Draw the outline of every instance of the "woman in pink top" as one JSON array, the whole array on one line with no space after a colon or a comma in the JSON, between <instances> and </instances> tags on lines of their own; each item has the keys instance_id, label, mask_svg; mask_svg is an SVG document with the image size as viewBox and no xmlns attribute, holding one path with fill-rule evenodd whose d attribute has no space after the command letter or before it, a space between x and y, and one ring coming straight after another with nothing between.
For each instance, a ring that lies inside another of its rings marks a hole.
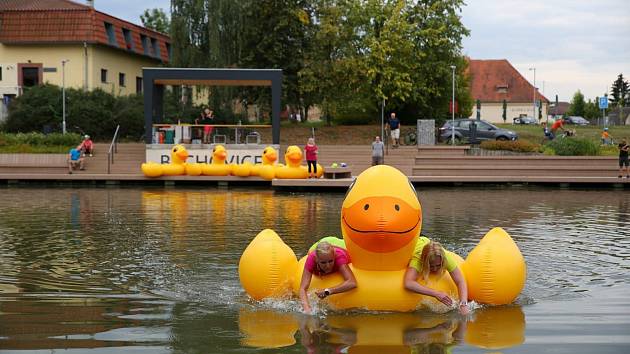
<instances>
[{"instance_id":1,"label":"woman in pink top","mask_svg":"<svg viewBox=\"0 0 630 354\"><path fill-rule=\"evenodd\" d=\"M317 172L317 160L318 148L316 144L315 146L314 138L309 138L306 146L305 147L306 157L308 168L309 178L316 178ZM311 171L311 164L314 167Z\"/></svg>"},{"instance_id":2,"label":"woman in pink top","mask_svg":"<svg viewBox=\"0 0 630 354\"><path fill-rule=\"evenodd\" d=\"M299 294L302 304L304 313L311 313L311 308L308 299L307 291L310 285L312 275L322 276L339 271L344 278L344 282L334 287L323 289L319 289L315 291L316 295L321 299L331 295L349 291L357 286L355 277L348 265L350 258L346 250L340 247L335 247L325 240L330 238L325 238L318 243L314 251L309 252L305 264L300 286Z\"/></svg>"}]
</instances>

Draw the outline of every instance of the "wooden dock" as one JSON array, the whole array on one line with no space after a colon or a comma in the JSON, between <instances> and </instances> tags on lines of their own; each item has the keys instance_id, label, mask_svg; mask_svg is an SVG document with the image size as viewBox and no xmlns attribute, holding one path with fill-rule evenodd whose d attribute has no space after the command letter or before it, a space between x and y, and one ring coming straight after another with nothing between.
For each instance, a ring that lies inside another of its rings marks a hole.
<instances>
[{"instance_id":1,"label":"wooden dock","mask_svg":"<svg viewBox=\"0 0 630 354\"><path fill-rule=\"evenodd\" d=\"M406 174L415 185L423 185L528 184L557 186L600 187L630 189L630 179L617 177L617 158L613 156L564 157L554 156L471 156L466 153L468 146L453 147L440 145L432 147L405 146L398 149L390 149L385 158L385 163L394 166ZM86 170L68 174L67 167L56 166L26 167L14 167L0 166L0 184L20 184L24 183L86 185L117 185L121 184L173 186L177 185L256 186L295 190L338 190L345 191L354 178L330 179L281 180L266 181L258 177L168 176L157 178L146 178L140 171L140 165L145 159L145 144L120 144L111 169L111 174L107 174L107 144L96 144L94 157L86 157ZM369 146L347 145L320 146L319 163L325 167L335 163L346 163L355 177L371 165L371 152Z\"/></svg>"}]
</instances>

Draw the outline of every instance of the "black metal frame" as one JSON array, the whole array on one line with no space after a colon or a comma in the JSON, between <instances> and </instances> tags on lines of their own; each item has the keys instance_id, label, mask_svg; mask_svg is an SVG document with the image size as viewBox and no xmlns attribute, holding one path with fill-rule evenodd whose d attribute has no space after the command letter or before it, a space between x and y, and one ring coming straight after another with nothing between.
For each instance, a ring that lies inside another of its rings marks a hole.
<instances>
[{"instance_id":1,"label":"black metal frame","mask_svg":"<svg viewBox=\"0 0 630 354\"><path fill-rule=\"evenodd\" d=\"M280 143L280 115L282 80L282 69L219 69L197 68L143 68L144 113L145 123L145 142L150 145L152 141L152 128L155 118L159 124L164 120L163 104L164 86L160 81L167 81L171 84L185 84L189 82L193 82L216 86L224 85L229 86L271 86L272 100L272 141L274 145Z\"/></svg>"}]
</instances>

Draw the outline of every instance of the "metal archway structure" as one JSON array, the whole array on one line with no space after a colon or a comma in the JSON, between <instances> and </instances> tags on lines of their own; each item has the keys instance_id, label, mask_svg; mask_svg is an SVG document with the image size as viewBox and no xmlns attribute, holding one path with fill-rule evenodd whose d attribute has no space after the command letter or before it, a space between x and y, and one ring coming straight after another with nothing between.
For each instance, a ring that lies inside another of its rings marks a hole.
<instances>
[{"instance_id":1,"label":"metal archway structure","mask_svg":"<svg viewBox=\"0 0 630 354\"><path fill-rule=\"evenodd\" d=\"M152 126L154 122L159 123L163 121L164 117L163 103L164 87L168 85L195 85L218 86L270 86L272 97L272 142L277 145L280 141L280 113L282 82L282 69L227 69L205 68L143 68L144 113L145 123L145 142L151 145L152 137Z\"/></svg>"}]
</instances>

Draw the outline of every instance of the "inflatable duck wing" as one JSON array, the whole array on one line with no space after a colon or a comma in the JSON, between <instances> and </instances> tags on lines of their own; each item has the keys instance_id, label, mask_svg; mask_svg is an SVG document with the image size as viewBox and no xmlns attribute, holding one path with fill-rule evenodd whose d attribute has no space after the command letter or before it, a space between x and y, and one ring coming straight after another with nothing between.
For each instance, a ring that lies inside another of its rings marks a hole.
<instances>
[{"instance_id":1,"label":"inflatable duck wing","mask_svg":"<svg viewBox=\"0 0 630 354\"><path fill-rule=\"evenodd\" d=\"M414 188L403 174L393 167L381 165L369 168L360 175L351 186L342 205L341 226L348 253L352 262L349 266L353 272L358 285L354 290L328 297L324 301L333 309L362 308L389 311L412 311L424 306L435 312L444 312L450 310L433 297L412 293L404 288L403 279L421 230L422 219L421 207ZM466 263L457 254L449 253L465 274L473 274L467 280L471 299L490 304L500 304L513 301L524 285L525 265L519 250L507 233L499 228L494 228L471 253ZM249 295L258 300L288 293L289 285L297 295L306 257L297 262L294 252L281 239L274 231L266 229L262 231L250 244L244 252L239 262L239 275L242 285ZM427 281L420 284L443 292L457 300L458 291L448 272L443 275L430 275ZM310 289L319 289L331 287L344 281L340 274L336 273L324 276L313 276ZM513 279L508 278L513 274L518 274Z\"/></svg>"}]
</instances>

